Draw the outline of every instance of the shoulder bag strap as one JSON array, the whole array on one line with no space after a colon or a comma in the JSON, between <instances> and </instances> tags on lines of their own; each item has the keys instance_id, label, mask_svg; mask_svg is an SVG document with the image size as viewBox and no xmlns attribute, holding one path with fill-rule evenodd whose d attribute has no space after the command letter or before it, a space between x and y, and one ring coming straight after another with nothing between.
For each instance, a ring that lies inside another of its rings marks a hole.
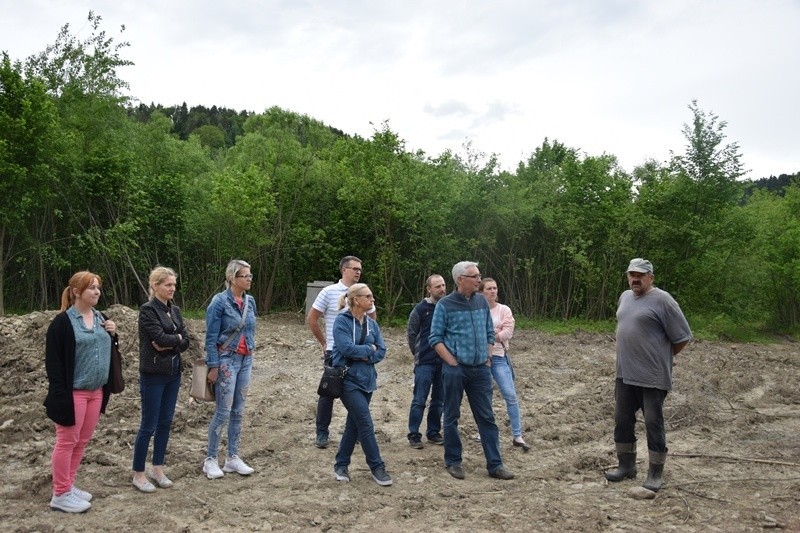
<instances>
[{"instance_id":1,"label":"shoulder bag strap","mask_svg":"<svg viewBox=\"0 0 800 533\"><path fill-rule=\"evenodd\" d=\"M240 322L236 328L231 333L229 337L221 347L219 351L225 351L228 347L232 341L234 337L242 328L245 322L249 303L248 295L246 293L244 296L244 304L242 312L242 318Z\"/></svg>"}]
</instances>

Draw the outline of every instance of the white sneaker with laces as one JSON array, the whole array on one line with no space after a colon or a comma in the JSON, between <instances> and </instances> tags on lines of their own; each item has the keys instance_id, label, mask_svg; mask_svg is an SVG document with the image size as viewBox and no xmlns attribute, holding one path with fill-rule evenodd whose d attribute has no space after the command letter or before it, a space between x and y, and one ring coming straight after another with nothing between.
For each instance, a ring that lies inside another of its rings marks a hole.
<instances>
[{"instance_id":1,"label":"white sneaker with laces","mask_svg":"<svg viewBox=\"0 0 800 533\"><path fill-rule=\"evenodd\" d=\"M73 485L71 491L74 495L83 500L87 502L91 502L93 495L87 491L82 490Z\"/></svg>"},{"instance_id":2,"label":"white sneaker with laces","mask_svg":"<svg viewBox=\"0 0 800 533\"><path fill-rule=\"evenodd\" d=\"M206 475L208 479L214 479L223 477L224 475L223 471L219 467L216 458L207 457L204 462L203 467L203 471Z\"/></svg>"},{"instance_id":3,"label":"white sneaker with laces","mask_svg":"<svg viewBox=\"0 0 800 533\"><path fill-rule=\"evenodd\" d=\"M71 491L59 496L53 495L51 499L50 506L53 510L58 510L69 513L81 513L86 511L91 508L91 504L75 495Z\"/></svg>"},{"instance_id":4,"label":"white sneaker with laces","mask_svg":"<svg viewBox=\"0 0 800 533\"><path fill-rule=\"evenodd\" d=\"M237 455L232 456L227 458L223 467L223 471L228 473L233 472L239 473L241 475L249 475L253 473L254 469L249 466Z\"/></svg>"}]
</instances>

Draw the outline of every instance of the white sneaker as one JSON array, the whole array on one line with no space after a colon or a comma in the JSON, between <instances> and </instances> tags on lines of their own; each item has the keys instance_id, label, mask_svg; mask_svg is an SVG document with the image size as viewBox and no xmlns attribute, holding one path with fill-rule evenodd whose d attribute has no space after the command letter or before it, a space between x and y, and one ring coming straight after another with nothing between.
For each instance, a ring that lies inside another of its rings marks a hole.
<instances>
[{"instance_id":1,"label":"white sneaker","mask_svg":"<svg viewBox=\"0 0 800 533\"><path fill-rule=\"evenodd\" d=\"M229 473L232 472L236 472L242 475L249 475L253 473L254 469L249 466L237 455L232 456L227 458L224 466L222 470Z\"/></svg>"},{"instance_id":2,"label":"white sneaker","mask_svg":"<svg viewBox=\"0 0 800 533\"><path fill-rule=\"evenodd\" d=\"M223 471L219 467L216 458L207 457L204 462L203 467L203 471L206 475L208 479L214 479L223 477L224 475Z\"/></svg>"},{"instance_id":3,"label":"white sneaker","mask_svg":"<svg viewBox=\"0 0 800 533\"><path fill-rule=\"evenodd\" d=\"M51 499L50 506L53 510L58 510L69 513L81 513L86 511L91 508L91 503L80 498L71 491L59 496L53 495Z\"/></svg>"},{"instance_id":4,"label":"white sneaker","mask_svg":"<svg viewBox=\"0 0 800 533\"><path fill-rule=\"evenodd\" d=\"M71 491L74 495L83 500L87 502L91 502L93 495L87 491L82 490L73 485Z\"/></svg>"}]
</instances>

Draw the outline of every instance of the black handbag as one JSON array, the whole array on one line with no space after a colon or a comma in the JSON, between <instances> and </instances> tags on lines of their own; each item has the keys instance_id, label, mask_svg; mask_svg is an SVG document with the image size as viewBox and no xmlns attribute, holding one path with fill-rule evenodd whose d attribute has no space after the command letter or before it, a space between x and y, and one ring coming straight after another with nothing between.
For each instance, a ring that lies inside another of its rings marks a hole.
<instances>
[{"instance_id":1,"label":"black handbag","mask_svg":"<svg viewBox=\"0 0 800 533\"><path fill-rule=\"evenodd\" d=\"M108 388L109 392L113 394L118 394L124 391L125 385L123 371L123 360L119 347L119 337L116 333L112 335L109 333L111 340L110 365L109 373ZM103 323L109 319L107 315L100 313Z\"/></svg>"},{"instance_id":2,"label":"black handbag","mask_svg":"<svg viewBox=\"0 0 800 533\"><path fill-rule=\"evenodd\" d=\"M118 335L114 335L112 338L111 361L109 389L111 393L116 394L123 392L125 387L122 364L122 356L119 347Z\"/></svg>"},{"instance_id":3,"label":"black handbag","mask_svg":"<svg viewBox=\"0 0 800 533\"><path fill-rule=\"evenodd\" d=\"M325 397L338 398L341 396L343 385L343 379L347 372L347 367L337 367L325 366L323 372L317 391L318 395Z\"/></svg>"},{"instance_id":4,"label":"black handbag","mask_svg":"<svg viewBox=\"0 0 800 533\"><path fill-rule=\"evenodd\" d=\"M321 396L335 398L339 398L342 392L344 376L348 373L349 366L341 367L336 367L325 365L317 392ZM366 337L366 329L362 326L360 339L358 344L363 344Z\"/></svg>"}]
</instances>

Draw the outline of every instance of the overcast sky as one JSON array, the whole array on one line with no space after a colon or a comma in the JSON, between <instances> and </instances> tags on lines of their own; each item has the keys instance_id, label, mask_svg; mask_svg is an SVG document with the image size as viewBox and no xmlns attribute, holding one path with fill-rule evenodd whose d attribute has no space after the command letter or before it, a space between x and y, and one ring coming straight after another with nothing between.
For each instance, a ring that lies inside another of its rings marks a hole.
<instances>
[{"instance_id":1,"label":"overcast sky","mask_svg":"<svg viewBox=\"0 0 800 533\"><path fill-rule=\"evenodd\" d=\"M589 155L614 154L626 171L651 159L666 161L671 150L681 154L686 146L681 127L693 119L687 106L696 98L700 108L727 122L727 141L738 143L751 179L800 171L800 0L406 0L402 1L360 0L135 0L0 0L0 49L19 61L53 43L61 26L69 22L72 33L83 39L92 31L86 20L90 9L104 18L102 28L117 38L120 25L130 46L122 54L136 65L121 69L119 75L130 83L132 96L144 103L203 105L261 112L273 105L307 115L348 133L368 137L384 122L406 142L406 149L434 156L449 148L457 153L468 139L476 151L498 154L503 169L514 171L547 136Z\"/></svg>"}]
</instances>

